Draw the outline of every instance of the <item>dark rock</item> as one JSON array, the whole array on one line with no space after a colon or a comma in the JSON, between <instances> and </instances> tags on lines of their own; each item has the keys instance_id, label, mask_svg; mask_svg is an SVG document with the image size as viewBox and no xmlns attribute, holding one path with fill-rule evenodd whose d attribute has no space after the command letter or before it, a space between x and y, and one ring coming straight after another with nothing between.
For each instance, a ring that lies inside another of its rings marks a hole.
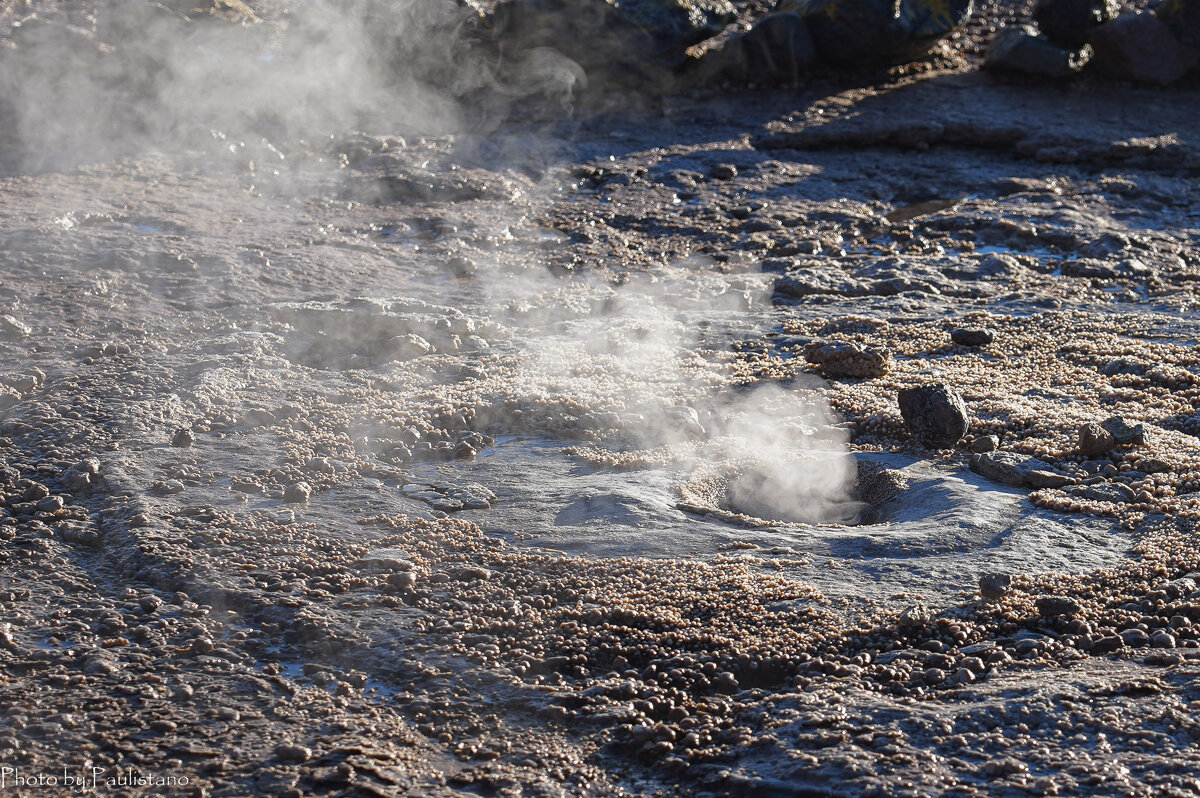
<instances>
[{"instance_id":1,"label":"dark rock","mask_svg":"<svg viewBox=\"0 0 1200 798\"><path fill-rule=\"evenodd\" d=\"M1011 576L1004 574L987 574L980 577L979 582L979 589L981 597L987 601L994 601L998 600L1008 593L1010 589L1012 581Z\"/></svg>"},{"instance_id":2,"label":"dark rock","mask_svg":"<svg viewBox=\"0 0 1200 798\"><path fill-rule=\"evenodd\" d=\"M1135 499L1136 495L1132 488L1125 484L1112 482L1108 483L1102 482L1097 484L1085 485L1080 485L1067 490L1068 495L1078 498L1115 503L1124 503L1131 502Z\"/></svg>"},{"instance_id":3,"label":"dark rock","mask_svg":"<svg viewBox=\"0 0 1200 798\"><path fill-rule=\"evenodd\" d=\"M718 674L713 683L713 688L719 693L731 694L737 692L740 688L739 683L735 675L731 672L726 671Z\"/></svg>"},{"instance_id":4,"label":"dark rock","mask_svg":"<svg viewBox=\"0 0 1200 798\"><path fill-rule=\"evenodd\" d=\"M1081 425L1078 431L1078 444L1079 450L1084 456L1092 457L1103 454L1116 445L1116 438L1102 426L1093 422L1089 422Z\"/></svg>"},{"instance_id":5,"label":"dark rock","mask_svg":"<svg viewBox=\"0 0 1200 798\"><path fill-rule=\"evenodd\" d=\"M1109 280L1116 280L1122 277L1121 271L1115 264L1093 258L1079 258L1064 261L1060 267L1063 275L1069 277Z\"/></svg>"},{"instance_id":6,"label":"dark rock","mask_svg":"<svg viewBox=\"0 0 1200 798\"><path fill-rule=\"evenodd\" d=\"M1124 647L1125 643L1122 637L1115 635L1109 635L1094 641L1091 647L1091 653L1100 655L1114 652Z\"/></svg>"},{"instance_id":7,"label":"dark rock","mask_svg":"<svg viewBox=\"0 0 1200 798\"><path fill-rule=\"evenodd\" d=\"M859 378L870 378L882 376L889 371L892 363L891 354L888 350L866 347L856 343L829 341L818 341L807 345L803 353L807 362L816 366L828 376Z\"/></svg>"},{"instance_id":8,"label":"dark rock","mask_svg":"<svg viewBox=\"0 0 1200 798\"><path fill-rule=\"evenodd\" d=\"M1053 466L1036 458L1018 453L999 451L990 453L972 455L969 466L972 471L993 480L1016 487L1031 487L1030 474L1035 471L1045 471L1053 473Z\"/></svg>"},{"instance_id":9,"label":"dark rock","mask_svg":"<svg viewBox=\"0 0 1200 798\"><path fill-rule=\"evenodd\" d=\"M870 292L870 287L863 281L845 274L842 270L835 267L820 267L801 271L795 270L777 280L774 289L774 301L784 301L818 295L835 295L851 297L867 296Z\"/></svg>"},{"instance_id":10,"label":"dark rock","mask_svg":"<svg viewBox=\"0 0 1200 798\"><path fill-rule=\"evenodd\" d=\"M970 444L970 451L980 454L995 451L999 445L999 439L996 435L979 436Z\"/></svg>"},{"instance_id":11,"label":"dark rock","mask_svg":"<svg viewBox=\"0 0 1200 798\"><path fill-rule=\"evenodd\" d=\"M1108 376L1112 376L1120 374L1144 375L1149 367L1145 364L1137 361L1124 358L1119 358L1109 361L1100 368L1100 373Z\"/></svg>"},{"instance_id":12,"label":"dark rock","mask_svg":"<svg viewBox=\"0 0 1200 798\"><path fill-rule=\"evenodd\" d=\"M995 332L988 328L957 328L952 330L950 334L953 342L959 345L970 347L979 347L989 345L995 340Z\"/></svg>"},{"instance_id":13,"label":"dark rock","mask_svg":"<svg viewBox=\"0 0 1200 798\"><path fill-rule=\"evenodd\" d=\"M1120 8L1116 0L1036 0L1032 14L1039 30L1052 42L1067 49L1079 49L1087 43L1089 31L1116 18Z\"/></svg>"},{"instance_id":14,"label":"dark rock","mask_svg":"<svg viewBox=\"0 0 1200 798\"><path fill-rule=\"evenodd\" d=\"M1047 37L1038 35L1031 26L1004 28L995 35L986 52L984 67L991 70L1016 72L1053 78L1065 78L1077 73L1085 66L1091 56L1091 50L1087 48L1076 50L1065 49L1050 41Z\"/></svg>"},{"instance_id":15,"label":"dark rock","mask_svg":"<svg viewBox=\"0 0 1200 798\"><path fill-rule=\"evenodd\" d=\"M1027 478L1030 486L1034 488L1057 488L1062 487L1071 483L1072 479L1065 475L1057 472L1038 469L1033 469L1028 472Z\"/></svg>"},{"instance_id":16,"label":"dark rock","mask_svg":"<svg viewBox=\"0 0 1200 798\"><path fill-rule=\"evenodd\" d=\"M791 0L780 5L779 11L794 11L807 21L818 56L825 62L852 67L901 64L921 58L940 40L958 28L970 16L971 0L950 0L943 2L928 0Z\"/></svg>"},{"instance_id":17,"label":"dark rock","mask_svg":"<svg viewBox=\"0 0 1200 798\"><path fill-rule=\"evenodd\" d=\"M921 443L942 448L952 446L965 435L970 424L967 407L961 396L945 384L935 384L904 389L898 392L898 404L906 429Z\"/></svg>"},{"instance_id":18,"label":"dark rock","mask_svg":"<svg viewBox=\"0 0 1200 798\"><path fill-rule=\"evenodd\" d=\"M732 37L719 49L710 50L692 67L693 82L699 84L716 79L763 85L793 85L799 82L816 60L816 51L806 23L797 13L773 13L763 18L744 34Z\"/></svg>"},{"instance_id":19,"label":"dark rock","mask_svg":"<svg viewBox=\"0 0 1200 798\"><path fill-rule=\"evenodd\" d=\"M1196 50L1181 43L1162 20L1148 12L1124 15L1093 30L1089 40L1094 52L1093 63L1102 74L1113 79L1164 85L1176 81L1196 66L1200 56Z\"/></svg>"},{"instance_id":20,"label":"dark rock","mask_svg":"<svg viewBox=\"0 0 1200 798\"><path fill-rule=\"evenodd\" d=\"M291 762L301 762L306 761L312 757L313 753L311 749L305 746L290 744L281 744L275 748L275 754L280 760Z\"/></svg>"},{"instance_id":21,"label":"dark rock","mask_svg":"<svg viewBox=\"0 0 1200 798\"><path fill-rule=\"evenodd\" d=\"M1153 635L1151 639L1151 646L1158 648L1172 648L1176 647L1177 641L1173 635L1165 631L1160 630Z\"/></svg>"},{"instance_id":22,"label":"dark rock","mask_svg":"<svg viewBox=\"0 0 1200 798\"><path fill-rule=\"evenodd\" d=\"M906 630L922 628L930 622L932 616L928 608L922 604L914 604L903 610L897 618L896 623L898 628Z\"/></svg>"},{"instance_id":23,"label":"dark rock","mask_svg":"<svg viewBox=\"0 0 1200 798\"><path fill-rule=\"evenodd\" d=\"M689 47L722 31L735 17L733 7L725 0L624 0L620 3L597 0L510 0L496 4L485 25L490 38L503 37L508 45L527 51L547 46L565 55L594 77L612 78L623 81L661 77L668 70L683 64Z\"/></svg>"},{"instance_id":24,"label":"dark rock","mask_svg":"<svg viewBox=\"0 0 1200 798\"><path fill-rule=\"evenodd\" d=\"M1119 634L1120 639L1128 646L1133 647L1146 647L1151 643L1149 635L1145 631L1136 628L1132 628L1124 631Z\"/></svg>"},{"instance_id":25,"label":"dark rock","mask_svg":"<svg viewBox=\"0 0 1200 798\"><path fill-rule=\"evenodd\" d=\"M1155 458L1149 458L1138 461L1137 465L1140 470L1147 474L1151 474L1166 473L1172 470L1171 464L1166 461Z\"/></svg>"},{"instance_id":26,"label":"dark rock","mask_svg":"<svg viewBox=\"0 0 1200 798\"><path fill-rule=\"evenodd\" d=\"M484 581L489 580L492 576L492 571L486 568L475 566L468 566L458 569L455 573L457 580L466 582L475 581Z\"/></svg>"},{"instance_id":27,"label":"dark rock","mask_svg":"<svg viewBox=\"0 0 1200 798\"><path fill-rule=\"evenodd\" d=\"M1166 0L1155 9L1154 13L1168 28L1171 32L1181 43L1190 48L1200 50L1200 3L1195 0Z\"/></svg>"},{"instance_id":28,"label":"dark rock","mask_svg":"<svg viewBox=\"0 0 1200 798\"><path fill-rule=\"evenodd\" d=\"M1113 437L1117 445L1142 445L1145 440L1145 433L1144 426L1140 423L1131 421L1122 417L1110 417L1101 423L1101 427Z\"/></svg>"},{"instance_id":29,"label":"dark rock","mask_svg":"<svg viewBox=\"0 0 1200 798\"><path fill-rule=\"evenodd\" d=\"M732 164L723 163L717 165L712 168L711 173L712 177L719 180L730 180L736 178L738 174L737 168Z\"/></svg>"},{"instance_id":30,"label":"dark rock","mask_svg":"<svg viewBox=\"0 0 1200 798\"><path fill-rule=\"evenodd\" d=\"M790 13L776 13L763 18L741 37L739 42L743 55L747 80L760 84L793 84L799 82L816 60L816 49L807 25L801 15Z\"/></svg>"},{"instance_id":31,"label":"dark rock","mask_svg":"<svg viewBox=\"0 0 1200 798\"><path fill-rule=\"evenodd\" d=\"M45 513L57 513L62 511L64 507L64 502L61 496L54 495L46 497L38 501L35 506L37 511Z\"/></svg>"},{"instance_id":32,"label":"dark rock","mask_svg":"<svg viewBox=\"0 0 1200 798\"><path fill-rule=\"evenodd\" d=\"M1078 613L1082 608L1078 602L1071 598L1059 596L1041 596L1035 600L1035 607L1040 615L1046 618L1063 615L1072 616Z\"/></svg>"}]
</instances>

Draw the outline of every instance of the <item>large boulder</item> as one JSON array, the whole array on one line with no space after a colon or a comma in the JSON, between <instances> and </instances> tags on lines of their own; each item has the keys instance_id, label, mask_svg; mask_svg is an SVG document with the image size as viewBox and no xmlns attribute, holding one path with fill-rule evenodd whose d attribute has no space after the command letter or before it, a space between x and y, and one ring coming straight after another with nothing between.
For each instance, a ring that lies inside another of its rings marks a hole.
<instances>
[{"instance_id":1,"label":"large boulder","mask_svg":"<svg viewBox=\"0 0 1200 798\"><path fill-rule=\"evenodd\" d=\"M712 50L699 59L692 73L698 83L716 79L770 86L795 84L800 82L816 59L816 51L806 23L797 13L773 13L760 20L745 34L731 37L721 48Z\"/></svg>"},{"instance_id":2,"label":"large boulder","mask_svg":"<svg viewBox=\"0 0 1200 798\"><path fill-rule=\"evenodd\" d=\"M589 76L638 81L668 72L685 63L687 48L720 32L736 18L733 6L726 0L501 0L490 14L482 15L482 28L488 37L525 52L541 48L548 48L563 54L581 66Z\"/></svg>"},{"instance_id":3,"label":"large boulder","mask_svg":"<svg viewBox=\"0 0 1200 798\"><path fill-rule=\"evenodd\" d=\"M899 407L906 429L921 443L941 448L951 447L965 435L969 427L969 417L966 404L958 393L944 384L936 383L899 390L897 398Z\"/></svg>"},{"instance_id":4,"label":"large boulder","mask_svg":"<svg viewBox=\"0 0 1200 798\"><path fill-rule=\"evenodd\" d=\"M971 13L971 0L784 0L778 10L795 12L805 19L820 59L828 63L851 67L861 67L902 64L922 58L939 41L963 24Z\"/></svg>"},{"instance_id":5,"label":"large boulder","mask_svg":"<svg viewBox=\"0 0 1200 798\"><path fill-rule=\"evenodd\" d=\"M1059 46L1029 26L1004 28L995 35L986 52L984 67L992 70L1011 71L1054 78L1068 77L1079 72L1091 57L1091 49L1086 47L1076 52Z\"/></svg>"},{"instance_id":6,"label":"large boulder","mask_svg":"<svg viewBox=\"0 0 1200 798\"><path fill-rule=\"evenodd\" d=\"M1161 19L1150 13L1127 14L1092 31L1089 40L1094 51L1093 64L1103 74L1113 79L1163 85L1176 81L1196 66L1200 58L1198 51L1181 43Z\"/></svg>"},{"instance_id":7,"label":"large boulder","mask_svg":"<svg viewBox=\"0 0 1200 798\"><path fill-rule=\"evenodd\" d=\"M1164 22L1173 34L1183 45L1200 51L1200 0L1165 0L1154 12L1158 19Z\"/></svg>"},{"instance_id":8,"label":"large boulder","mask_svg":"<svg viewBox=\"0 0 1200 798\"><path fill-rule=\"evenodd\" d=\"M1116 0L1036 0L1032 15L1040 31L1052 42L1070 50L1080 49L1087 43L1089 31L1116 18L1120 9Z\"/></svg>"}]
</instances>

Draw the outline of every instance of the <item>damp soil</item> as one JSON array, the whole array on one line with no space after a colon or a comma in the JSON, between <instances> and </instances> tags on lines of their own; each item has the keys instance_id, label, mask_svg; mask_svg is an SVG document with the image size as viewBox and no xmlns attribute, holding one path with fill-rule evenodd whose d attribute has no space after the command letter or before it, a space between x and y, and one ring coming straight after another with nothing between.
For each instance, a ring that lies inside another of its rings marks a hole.
<instances>
[{"instance_id":1,"label":"damp soil","mask_svg":"<svg viewBox=\"0 0 1200 798\"><path fill-rule=\"evenodd\" d=\"M785 92L658 98L636 111L510 122L491 134L389 139L384 131L266 142L284 165L266 172L239 147L133 154L72 168L13 170L0 180L3 514L0 518L0 763L34 776L96 766L188 782L123 788L128 795L651 795L1151 795L1195 792L1200 604L1200 411L1197 88L1002 84L972 69L970 46L929 67ZM950 383L971 408L970 436L953 449L930 450L906 435L894 398L900 387ZM890 372L870 378L821 373L802 354L817 339L888 349ZM994 434L1002 451L1042 460L1048 482L1013 487L972 469L972 446ZM800 471L850 474L832 515L808 516L783 497ZM1115 415L1144 425L1143 442L1082 456L1076 430ZM738 437L763 450L794 441L808 459L746 461ZM974 349L952 342L951 328L990 327L995 342Z\"/></svg>"}]
</instances>

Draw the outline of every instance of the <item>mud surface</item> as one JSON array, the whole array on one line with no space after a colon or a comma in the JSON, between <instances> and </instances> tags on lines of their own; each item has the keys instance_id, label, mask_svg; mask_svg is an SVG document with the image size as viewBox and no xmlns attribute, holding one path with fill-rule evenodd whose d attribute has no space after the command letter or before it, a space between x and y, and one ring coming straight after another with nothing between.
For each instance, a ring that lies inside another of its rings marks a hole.
<instances>
[{"instance_id":1,"label":"mud surface","mask_svg":"<svg viewBox=\"0 0 1200 798\"><path fill-rule=\"evenodd\" d=\"M982 20L929 68L781 93L656 99L638 111L508 123L489 135L421 136L371 130L158 148L53 169L28 167L28 140L11 150L0 186L0 456L0 601L0 763L32 778L104 767L96 793L143 795L610 795L1194 795L1200 600L1200 354L1196 88L1001 84L972 70ZM935 382L954 388L970 410L968 437L940 451L914 441L899 416L897 390ZM1121 440L1085 455L1079 427L1116 417ZM858 347L819 364L804 354L826 343ZM105 787L104 779L132 771L149 781ZM61 795L53 786L25 784L14 794Z\"/></svg>"}]
</instances>

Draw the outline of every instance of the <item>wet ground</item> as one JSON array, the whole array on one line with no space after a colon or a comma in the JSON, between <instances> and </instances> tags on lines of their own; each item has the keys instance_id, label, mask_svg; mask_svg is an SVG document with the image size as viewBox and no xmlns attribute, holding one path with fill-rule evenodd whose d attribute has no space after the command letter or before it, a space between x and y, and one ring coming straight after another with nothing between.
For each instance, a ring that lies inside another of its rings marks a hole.
<instances>
[{"instance_id":1,"label":"wet ground","mask_svg":"<svg viewBox=\"0 0 1200 798\"><path fill-rule=\"evenodd\" d=\"M120 770L175 782L111 786L111 794L569 795L674 792L687 795L1194 794L1200 560L1194 535L1200 504L1200 365L1194 309L1200 275L1196 88L1003 84L947 57L942 68L779 93L662 98L634 111L508 123L489 135L393 135L391 131L241 140L215 132L204 147L119 153L72 167L13 168L0 182L3 505L0 763L32 776L105 767L97 791ZM896 391L937 381L957 389L971 412L967 439L941 451L916 442L901 422ZM817 341L886 352L887 371L851 376L807 362L804 348ZM1039 460L1037 484L1006 485L970 462L992 434L1000 452ZM1144 426L1141 441L1081 454L1079 426L1119 416ZM992 329L992 343L968 347L950 338L956 327Z\"/></svg>"}]
</instances>

